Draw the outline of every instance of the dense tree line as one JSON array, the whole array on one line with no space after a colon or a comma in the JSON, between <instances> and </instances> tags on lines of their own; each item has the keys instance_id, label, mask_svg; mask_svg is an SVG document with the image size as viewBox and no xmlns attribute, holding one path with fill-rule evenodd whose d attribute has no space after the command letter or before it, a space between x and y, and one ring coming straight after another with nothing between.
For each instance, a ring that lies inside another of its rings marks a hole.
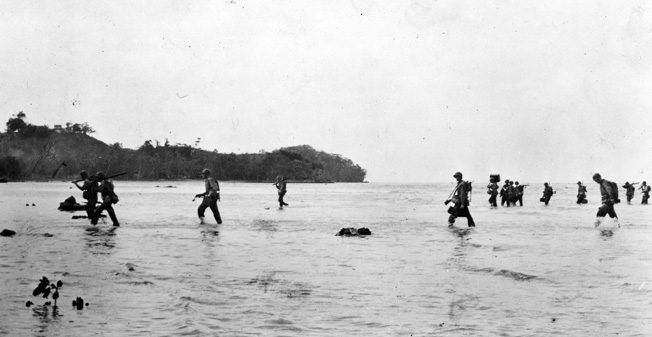
<instances>
[{"instance_id":1,"label":"dense tree line","mask_svg":"<svg viewBox=\"0 0 652 337\"><path fill-rule=\"evenodd\" d=\"M262 181L273 181L279 174L291 180L323 182L361 182L365 180L366 171L348 159L338 155L318 151L307 145L283 148L270 152L239 154L204 150L197 148L199 138L194 145L180 144L171 145L167 140L162 144L157 141L148 140L136 150L123 148L119 143L108 145L86 134L95 131L86 124L67 124L65 130L56 132L46 126L38 127L41 131L33 133L26 132L30 124L24 123L25 116L21 113L7 121L7 133L0 135L0 176L12 179L47 179L74 178L82 168L90 172L104 171L108 174L122 172L128 172L123 178L141 180L176 179L198 179L200 170L206 167L212 169L216 177L221 180ZM84 126L88 128L75 128L74 125Z\"/></svg>"}]
</instances>

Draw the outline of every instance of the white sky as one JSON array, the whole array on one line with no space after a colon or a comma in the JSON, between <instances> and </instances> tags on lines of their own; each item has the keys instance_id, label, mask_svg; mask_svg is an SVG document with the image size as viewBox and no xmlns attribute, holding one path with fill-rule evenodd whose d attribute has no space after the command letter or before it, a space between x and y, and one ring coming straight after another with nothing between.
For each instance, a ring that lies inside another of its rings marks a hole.
<instances>
[{"instance_id":1,"label":"white sky","mask_svg":"<svg viewBox=\"0 0 652 337\"><path fill-rule=\"evenodd\" d=\"M0 107L7 118L23 109L30 123L53 125L69 121L90 123L100 140L135 148L149 138L189 144L201 136L201 148L223 152L253 152L303 144L348 157L368 170L368 181L451 181L453 172L461 170L469 180L486 181L490 172L523 181L589 181L595 170L616 181L652 179L652 3L643 1L381 1L361 0L339 1L127 1L5 1L0 4Z\"/></svg>"}]
</instances>

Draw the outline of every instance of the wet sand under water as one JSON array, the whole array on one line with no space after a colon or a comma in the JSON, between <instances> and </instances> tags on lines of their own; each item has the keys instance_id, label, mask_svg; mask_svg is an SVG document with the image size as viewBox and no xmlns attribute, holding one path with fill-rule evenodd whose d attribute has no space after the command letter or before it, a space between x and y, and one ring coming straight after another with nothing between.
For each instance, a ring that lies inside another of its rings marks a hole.
<instances>
[{"instance_id":1,"label":"wet sand under water","mask_svg":"<svg viewBox=\"0 0 652 337\"><path fill-rule=\"evenodd\" d=\"M85 219L71 219L73 214L56 211L59 202L71 195L80 198L78 191L65 183L8 183L0 187L1 227L19 232L12 238L0 237L0 335L21 336L205 336L424 336L550 336L648 336L652 334L652 206L619 204L616 208L623 227L606 237L592 227L598 201L597 189L589 187L589 205L575 205L573 184L559 187L548 208L539 203L540 187L527 188L524 207L489 209L485 195L475 192L471 210L478 227L471 231L448 229L445 200L452 184L290 184L285 200L291 205L283 210L277 209L275 188L269 184L222 183L222 225L215 225L207 209L209 224L199 226L192 197L203 189L202 182L114 182L121 201L115 208L122 227L115 228L106 222L92 227ZM41 276L64 281L56 313L31 294ZM335 237L341 227L369 227L374 234L367 237ZM83 310L74 310L70 302L78 295L90 304ZM36 304L29 309L24 306L29 299ZM456 224L464 230L464 218ZM155 185L171 185L177 188L162 188Z\"/></svg>"}]
</instances>

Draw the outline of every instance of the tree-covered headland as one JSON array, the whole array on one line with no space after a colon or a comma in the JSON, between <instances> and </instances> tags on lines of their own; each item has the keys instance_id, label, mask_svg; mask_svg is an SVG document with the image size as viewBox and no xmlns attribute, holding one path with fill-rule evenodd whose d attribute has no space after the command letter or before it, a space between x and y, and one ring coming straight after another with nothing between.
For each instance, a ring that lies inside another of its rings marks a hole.
<instances>
[{"instance_id":1,"label":"tree-covered headland","mask_svg":"<svg viewBox=\"0 0 652 337\"><path fill-rule=\"evenodd\" d=\"M273 181L278 174L295 181L318 182L363 182L367 173L364 169L350 160L339 155L318 151L307 145L288 147L268 152L237 154L199 149L200 138L192 145L178 143L173 145L166 140L162 144L155 140L147 140L137 149L123 148L120 143L109 145L89 135L96 131L86 123L67 123L53 127L32 125L26 122L26 115L22 111L7 120L5 133L0 133L0 178L6 177L10 180L76 179L82 169L91 173L103 171L109 174L127 172L121 179L146 180L175 179L197 179L202 168L210 168L219 180L260 181Z\"/></svg>"}]
</instances>

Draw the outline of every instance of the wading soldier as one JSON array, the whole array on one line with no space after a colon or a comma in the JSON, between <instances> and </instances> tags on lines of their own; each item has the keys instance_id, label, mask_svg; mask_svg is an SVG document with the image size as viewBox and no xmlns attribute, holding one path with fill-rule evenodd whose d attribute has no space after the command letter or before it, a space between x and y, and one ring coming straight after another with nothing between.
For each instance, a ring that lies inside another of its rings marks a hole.
<instances>
[{"instance_id":1,"label":"wading soldier","mask_svg":"<svg viewBox=\"0 0 652 337\"><path fill-rule=\"evenodd\" d=\"M475 227L474 221L469 211L468 207L470 202L469 198L469 194L471 191L471 183L462 180L463 176L461 172L456 172L453 177L457 180L457 184L452 194L450 199L445 202L445 205L452 201L454 206L449 208L448 211L450 215L448 222L451 227L454 223L456 218L461 217L466 217L467 219L468 227Z\"/></svg>"},{"instance_id":2,"label":"wading soldier","mask_svg":"<svg viewBox=\"0 0 652 337\"><path fill-rule=\"evenodd\" d=\"M114 210L111 204L116 204L119 200L117 195L114 192L114 186L111 180L107 179L103 172L98 172L96 175L97 179L100 183L98 189L100 193L102 198L102 202L100 206L95 210L94 215L91 222L94 225L96 225L101 214L103 210L107 210L107 212L114 226L120 226L118 221Z\"/></svg>"},{"instance_id":3,"label":"wading soldier","mask_svg":"<svg viewBox=\"0 0 652 337\"><path fill-rule=\"evenodd\" d=\"M275 184L274 184L276 187L278 191L278 196L279 208L283 209L283 206L287 206L290 204L285 203L283 199L285 194L287 193L287 179L281 176L277 176L277 180Z\"/></svg>"},{"instance_id":4,"label":"wading soldier","mask_svg":"<svg viewBox=\"0 0 652 337\"><path fill-rule=\"evenodd\" d=\"M642 193L642 199L641 204L648 204L649 195L652 188L646 184L646 181L643 181L641 187L640 185L640 189Z\"/></svg>"},{"instance_id":5,"label":"wading soldier","mask_svg":"<svg viewBox=\"0 0 652 337\"><path fill-rule=\"evenodd\" d=\"M618 218L613 205L617 203L621 200L618 199L618 186L614 183L603 179L599 173L593 175L593 180L600 185L600 189L601 195L602 205L600 206L596 215L597 218L595 222L594 226L597 227L601 224L604 218L607 214L612 218L616 219L618 223L618 227L620 227L620 223L618 222Z\"/></svg>"},{"instance_id":6,"label":"wading soldier","mask_svg":"<svg viewBox=\"0 0 652 337\"><path fill-rule=\"evenodd\" d=\"M87 171L83 170L80 173L80 175L83 180L82 186L80 186L76 180L74 183L82 192L82 197L87 200L85 211L86 209L88 219L92 220L93 216L94 216L95 206L97 202L98 185L96 177L89 177Z\"/></svg>"},{"instance_id":7,"label":"wading soldier","mask_svg":"<svg viewBox=\"0 0 652 337\"><path fill-rule=\"evenodd\" d=\"M577 183L578 185L577 204L585 204L588 202L586 198L586 195L587 191L586 186L583 185L581 181L578 181Z\"/></svg>"},{"instance_id":8,"label":"wading soldier","mask_svg":"<svg viewBox=\"0 0 652 337\"><path fill-rule=\"evenodd\" d=\"M220 200L220 190L218 182L212 177L209 169L205 168L201 172L203 178L205 182L205 192L196 195L195 197L200 197L204 198L197 210L201 225L204 223L204 215L206 208L210 208L213 213L215 219L217 223L221 225L222 221L217 205L217 201Z\"/></svg>"}]
</instances>

